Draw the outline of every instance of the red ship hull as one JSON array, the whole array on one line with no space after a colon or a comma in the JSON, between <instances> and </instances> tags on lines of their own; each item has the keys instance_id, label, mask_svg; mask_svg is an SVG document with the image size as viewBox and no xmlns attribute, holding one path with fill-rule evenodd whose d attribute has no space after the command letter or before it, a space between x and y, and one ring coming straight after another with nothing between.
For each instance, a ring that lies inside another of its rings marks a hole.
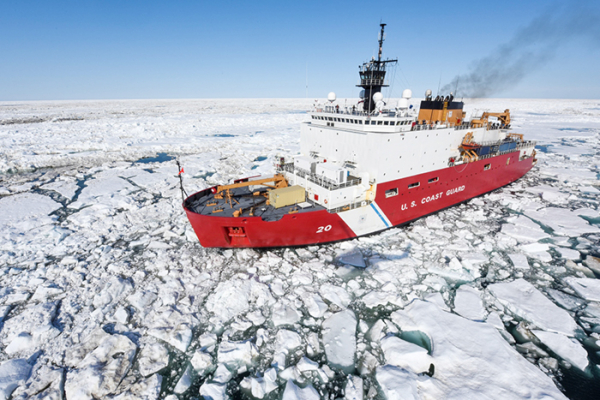
<instances>
[{"instance_id":1,"label":"red ship hull","mask_svg":"<svg viewBox=\"0 0 600 400\"><path fill-rule=\"evenodd\" d=\"M416 219L489 192L513 182L520 178L532 168L534 161L532 156L519 161L519 150L511 153L393 181L378 184L375 202L389 222L388 228L405 224ZM203 247L237 248L250 247L279 247L298 246L332 242L353 238L358 236L349 225L336 213L330 213L326 210L284 215L280 220L267 222L260 217L223 217L198 214L186 208L186 212L192 226L200 242ZM385 191L398 188L398 195L386 198ZM409 185L419 182L419 187L408 189Z\"/></svg>"}]
</instances>

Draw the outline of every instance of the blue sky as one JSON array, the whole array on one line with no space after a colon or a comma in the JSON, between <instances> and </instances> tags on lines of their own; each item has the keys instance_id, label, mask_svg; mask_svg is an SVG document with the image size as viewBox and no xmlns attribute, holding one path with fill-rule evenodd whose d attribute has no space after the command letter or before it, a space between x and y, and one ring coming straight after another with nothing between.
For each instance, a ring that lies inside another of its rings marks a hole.
<instances>
[{"instance_id":1,"label":"blue sky","mask_svg":"<svg viewBox=\"0 0 600 400\"><path fill-rule=\"evenodd\" d=\"M490 93L490 97L551 98L600 98L600 78L597 71L600 58L600 33L596 17L600 8L597 1L546 2L506 0L502 2L394 1L253 1L62 1L3 0L0 4L0 101L20 100L273 97L278 98L324 98L330 90L340 97L357 97L358 66L376 53L380 21L387 23L383 57L399 58L400 64L387 75L392 81L392 97L399 97L404 88L411 88L416 96L450 82L455 76L468 74L483 59L492 57L491 63L502 68L505 60L494 60L502 48L523 46L519 60L537 60L522 71L522 78L505 86L504 81ZM531 33L531 25L536 19L544 24L548 34ZM527 43L515 45L515 36L526 38ZM582 22L569 25L566 20Z\"/></svg>"}]
</instances>

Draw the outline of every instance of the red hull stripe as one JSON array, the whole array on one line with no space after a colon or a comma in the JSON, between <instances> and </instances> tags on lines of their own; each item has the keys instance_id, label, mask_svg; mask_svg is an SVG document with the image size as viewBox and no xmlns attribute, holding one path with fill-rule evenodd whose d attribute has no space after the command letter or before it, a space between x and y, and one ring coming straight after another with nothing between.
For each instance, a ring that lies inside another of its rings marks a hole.
<instances>
[{"instance_id":1,"label":"red hull stripe","mask_svg":"<svg viewBox=\"0 0 600 400\"><path fill-rule=\"evenodd\" d=\"M448 168L393 181L378 184L375 202L370 204L381 221L370 225L375 227L364 229L357 225L363 219L360 214L350 218L346 215L331 213L324 210L286 215L278 221L265 222L259 217L242 217L238 218L201 215L186 209L187 215L202 247L273 247L296 246L332 242L348 239L382 230L393 226L402 225L421 217L460 203L516 181L532 168L533 158L529 158L519 161L520 152L511 153L467 164ZM372 215L369 207L364 207L343 213L364 213L363 218ZM386 198L385 192L392 189L397 189L397 195ZM415 182L420 184L414 187Z\"/></svg>"}]
</instances>

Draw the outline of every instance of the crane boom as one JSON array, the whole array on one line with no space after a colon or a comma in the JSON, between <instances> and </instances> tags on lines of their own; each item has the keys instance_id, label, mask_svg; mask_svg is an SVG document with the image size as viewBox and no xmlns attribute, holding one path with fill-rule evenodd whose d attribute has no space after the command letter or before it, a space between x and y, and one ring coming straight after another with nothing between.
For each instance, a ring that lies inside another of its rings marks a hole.
<instances>
[{"instance_id":1,"label":"crane boom","mask_svg":"<svg viewBox=\"0 0 600 400\"><path fill-rule=\"evenodd\" d=\"M225 191L237 188L251 186L262 185L275 188L288 187L287 182L284 176L280 174L273 175L275 176L267 178L249 181L235 183L233 184L217 186L217 187L214 193L219 194ZM269 182L273 182L273 185L265 185Z\"/></svg>"},{"instance_id":2,"label":"crane boom","mask_svg":"<svg viewBox=\"0 0 600 400\"><path fill-rule=\"evenodd\" d=\"M475 126L483 126L487 124L489 117L497 117L500 122L504 125L509 125L511 120L509 108L504 111L504 112L500 113L496 113L484 112L480 118L472 120L471 123Z\"/></svg>"}]
</instances>

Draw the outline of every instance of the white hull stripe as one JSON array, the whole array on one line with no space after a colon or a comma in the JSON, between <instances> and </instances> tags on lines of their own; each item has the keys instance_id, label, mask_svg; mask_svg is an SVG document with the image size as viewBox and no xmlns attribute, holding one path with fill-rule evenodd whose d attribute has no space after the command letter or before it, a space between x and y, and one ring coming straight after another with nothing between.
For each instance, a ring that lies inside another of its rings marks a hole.
<instances>
[{"instance_id":1,"label":"white hull stripe","mask_svg":"<svg viewBox=\"0 0 600 400\"><path fill-rule=\"evenodd\" d=\"M386 229L392 226L392 224L381 209L373 202L368 206L337 213L357 236L368 234Z\"/></svg>"},{"instance_id":2,"label":"white hull stripe","mask_svg":"<svg viewBox=\"0 0 600 400\"><path fill-rule=\"evenodd\" d=\"M370 205L379 217L382 220L386 227L390 227L391 225L390 220L383 216L385 215L381 209L377 206L375 202L372 202Z\"/></svg>"}]
</instances>

